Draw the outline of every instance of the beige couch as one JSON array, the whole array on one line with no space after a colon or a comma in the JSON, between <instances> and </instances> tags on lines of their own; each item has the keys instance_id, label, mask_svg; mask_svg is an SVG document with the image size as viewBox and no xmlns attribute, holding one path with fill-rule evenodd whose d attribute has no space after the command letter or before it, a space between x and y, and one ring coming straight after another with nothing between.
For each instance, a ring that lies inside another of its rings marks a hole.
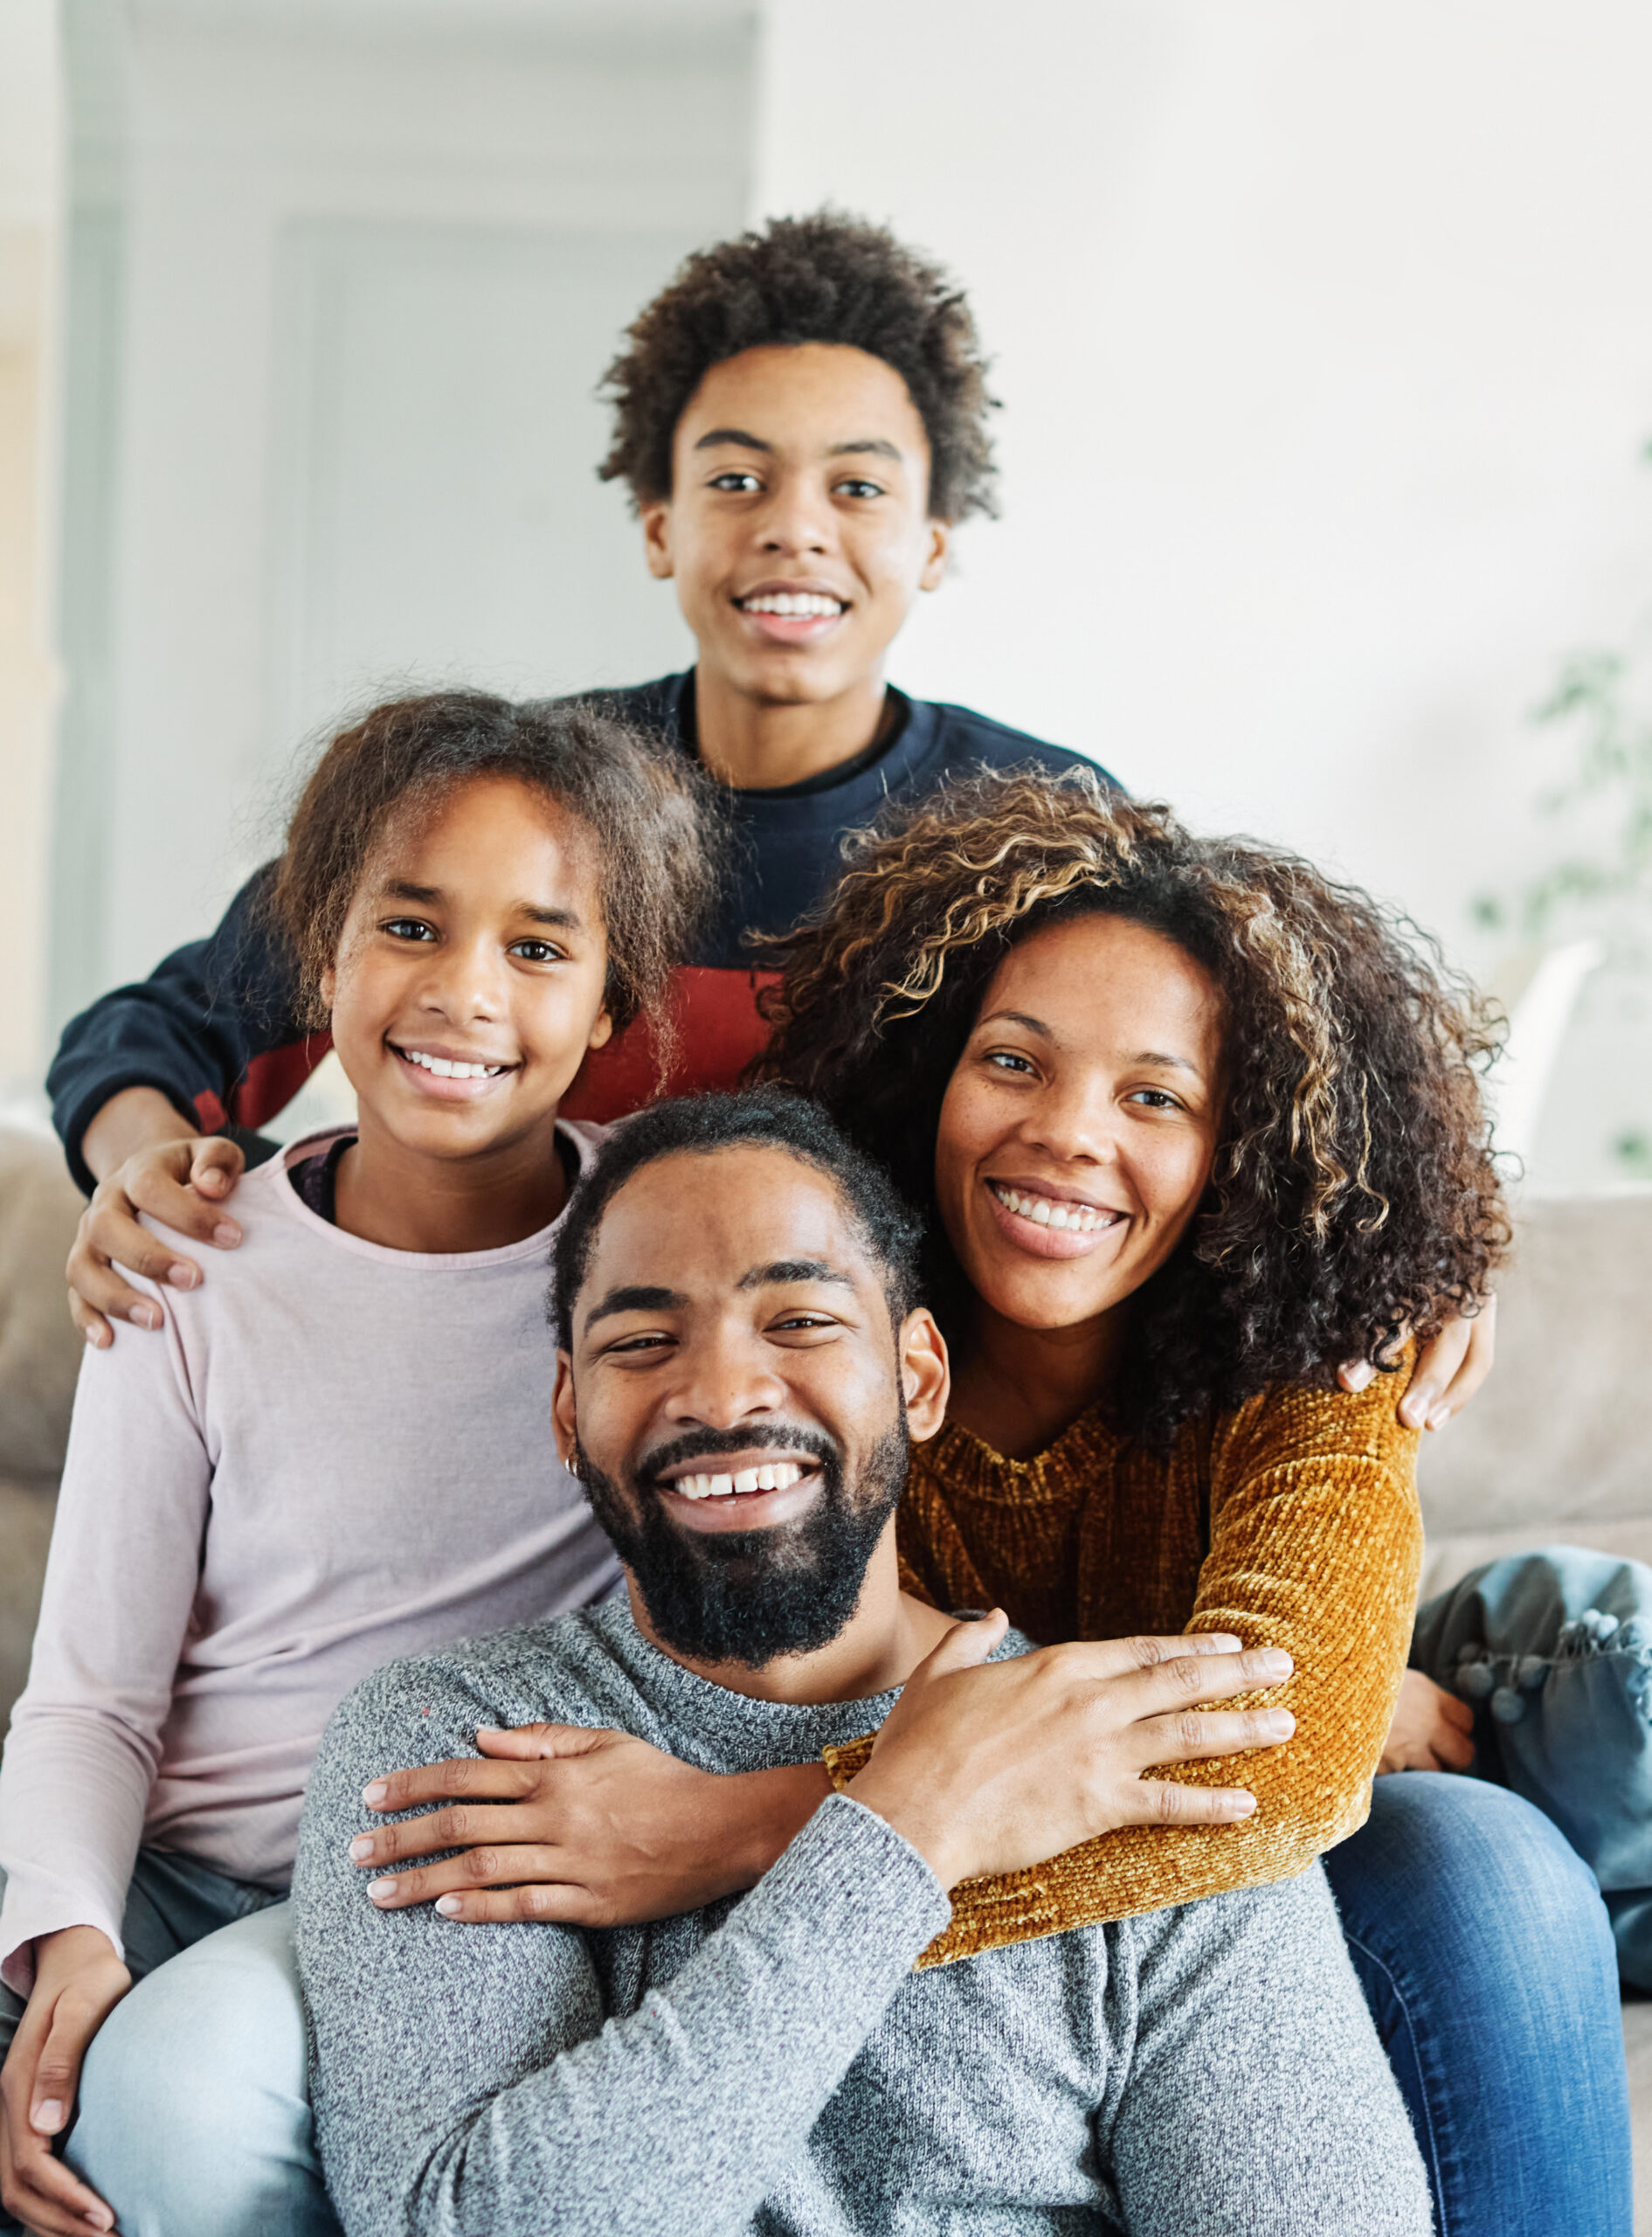
<instances>
[{"instance_id":1,"label":"beige couch","mask_svg":"<svg viewBox=\"0 0 1652 2237\"><path fill-rule=\"evenodd\" d=\"M1496 1554L1559 1540L1652 1559L1652 1188L1638 1195L1533 1204L1522 1217L1517 1259L1503 1283L1496 1371L1484 1396L1460 1422L1426 1444L1421 1483L1429 1536L1424 1592L1435 1590ZM61 1268L81 1202L49 1139L0 1129L0 1718L22 1683L79 1346L64 1308ZM1625 2007L1637 2116L1637 2231L1652 2237L1652 2001Z\"/></svg>"}]
</instances>

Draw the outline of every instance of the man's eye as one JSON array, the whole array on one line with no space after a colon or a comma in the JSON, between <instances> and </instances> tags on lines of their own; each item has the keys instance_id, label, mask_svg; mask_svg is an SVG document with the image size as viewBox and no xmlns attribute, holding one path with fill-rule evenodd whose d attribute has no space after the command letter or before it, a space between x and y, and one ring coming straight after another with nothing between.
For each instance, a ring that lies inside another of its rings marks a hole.
<instances>
[{"instance_id":1,"label":"man's eye","mask_svg":"<svg viewBox=\"0 0 1652 2237\"><path fill-rule=\"evenodd\" d=\"M564 952L550 942L537 938L524 938L513 943L509 952L531 963L541 963L565 959Z\"/></svg>"},{"instance_id":2,"label":"man's eye","mask_svg":"<svg viewBox=\"0 0 1652 2237\"><path fill-rule=\"evenodd\" d=\"M407 918L398 918L385 921L381 928L395 938L418 941L432 941L436 936L432 927L424 921Z\"/></svg>"},{"instance_id":3,"label":"man's eye","mask_svg":"<svg viewBox=\"0 0 1652 2237\"><path fill-rule=\"evenodd\" d=\"M828 1330L839 1325L830 1315L797 1313L787 1316L771 1326L776 1332Z\"/></svg>"},{"instance_id":4,"label":"man's eye","mask_svg":"<svg viewBox=\"0 0 1652 2237\"><path fill-rule=\"evenodd\" d=\"M711 478L708 485L710 488L743 494L757 490L762 487L759 479L754 474L739 470L728 470Z\"/></svg>"},{"instance_id":5,"label":"man's eye","mask_svg":"<svg viewBox=\"0 0 1652 2237\"><path fill-rule=\"evenodd\" d=\"M669 1336L660 1332L645 1332L619 1339L605 1348L608 1356L634 1354L644 1354L666 1347L672 1341Z\"/></svg>"}]
</instances>

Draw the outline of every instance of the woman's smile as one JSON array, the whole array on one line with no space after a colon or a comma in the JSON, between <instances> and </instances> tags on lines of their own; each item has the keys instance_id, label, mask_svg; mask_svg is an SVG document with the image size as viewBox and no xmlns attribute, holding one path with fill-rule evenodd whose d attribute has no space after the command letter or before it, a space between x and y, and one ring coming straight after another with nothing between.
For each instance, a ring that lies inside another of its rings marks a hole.
<instances>
[{"instance_id":1,"label":"woman's smile","mask_svg":"<svg viewBox=\"0 0 1652 2237\"><path fill-rule=\"evenodd\" d=\"M1107 1245L1117 1247L1129 1218L1126 1213L1065 1192L1023 1181L1012 1183L988 1177L984 1183L1004 1234L1015 1246L1037 1257L1069 1259L1083 1257Z\"/></svg>"}]
</instances>

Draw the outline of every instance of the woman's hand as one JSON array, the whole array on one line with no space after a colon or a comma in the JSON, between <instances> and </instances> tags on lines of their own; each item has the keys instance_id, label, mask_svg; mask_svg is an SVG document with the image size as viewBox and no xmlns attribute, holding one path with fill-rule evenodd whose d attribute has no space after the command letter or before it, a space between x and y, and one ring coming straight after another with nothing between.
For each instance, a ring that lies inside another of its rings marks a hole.
<instances>
[{"instance_id":1,"label":"woman's hand","mask_svg":"<svg viewBox=\"0 0 1652 2237\"><path fill-rule=\"evenodd\" d=\"M1252 1814L1255 1804L1248 1792L1149 1779L1151 1768L1277 1746L1295 1731L1294 1716L1280 1707L1208 1713L1199 1705L1282 1684L1292 1673L1291 1659L1280 1649L1243 1650L1238 1638L1218 1633L1056 1645L988 1666L986 1658L1008 1627L1003 1610L955 1626L912 1674L851 1790L917 1847L948 1888L964 1879L1023 1869L1088 1839L1130 1825L1231 1825Z\"/></svg>"},{"instance_id":2,"label":"woman's hand","mask_svg":"<svg viewBox=\"0 0 1652 2237\"><path fill-rule=\"evenodd\" d=\"M1456 1316L1448 1321L1421 1351L1408 1386L1399 1402L1398 1417L1407 1429L1440 1430L1472 1401L1492 1368L1495 1359L1496 1300L1493 1294L1473 1317ZM1378 1371L1367 1360L1346 1363L1337 1372L1341 1387L1352 1393L1367 1389Z\"/></svg>"},{"instance_id":3,"label":"woman's hand","mask_svg":"<svg viewBox=\"0 0 1652 2237\"><path fill-rule=\"evenodd\" d=\"M367 1892L385 1910L434 1901L444 1916L467 1922L536 1920L596 1926L637 1923L688 1911L754 1885L831 1789L820 1763L729 1776L700 1772L637 1738L615 1731L545 1724L477 1734L487 1761L457 1759L390 1775L364 1790L366 1805L382 1812L443 1804L432 1814L363 1834L350 1843L350 1857L363 1870L377 1870L454 1847L460 1854L376 1880Z\"/></svg>"},{"instance_id":4,"label":"woman's hand","mask_svg":"<svg viewBox=\"0 0 1652 2237\"><path fill-rule=\"evenodd\" d=\"M111 2231L115 2219L105 2203L52 2153L51 2139L65 2130L72 2115L85 2053L107 2015L131 1987L131 1976L105 1935L90 1927L76 1927L39 1938L35 1946L36 1982L0 2076L0 2201L30 2230L49 2237L83 2237L87 2228Z\"/></svg>"},{"instance_id":5,"label":"woman's hand","mask_svg":"<svg viewBox=\"0 0 1652 2237\"><path fill-rule=\"evenodd\" d=\"M114 1262L162 1284L189 1291L200 1284L201 1270L192 1260L178 1257L138 1221L140 1212L217 1249L232 1248L241 1241L241 1229L223 1209L245 1167L242 1149L225 1138L196 1134L156 1090L133 1088L115 1096L88 1127L82 1149L88 1163L101 1177L79 1223L66 1265L71 1316L89 1343L101 1349L113 1340L112 1319L120 1318L142 1329L159 1329L162 1321L162 1307L124 1279Z\"/></svg>"},{"instance_id":6,"label":"woman's hand","mask_svg":"<svg viewBox=\"0 0 1652 2237\"><path fill-rule=\"evenodd\" d=\"M1397 1706L1378 1767L1379 1774L1414 1770L1465 1771L1474 1758L1473 1714L1469 1705L1444 1690L1420 1672L1408 1669L1402 1677Z\"/></svg>"}]
</instances>

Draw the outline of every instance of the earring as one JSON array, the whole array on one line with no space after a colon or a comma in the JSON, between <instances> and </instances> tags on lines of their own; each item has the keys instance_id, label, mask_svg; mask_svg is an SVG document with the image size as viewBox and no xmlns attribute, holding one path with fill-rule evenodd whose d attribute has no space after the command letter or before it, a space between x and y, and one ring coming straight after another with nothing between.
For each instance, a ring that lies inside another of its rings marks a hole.
<instances>
[{"instance_id":1,"label":"earring","mask_svg":"<svg viewBox=\"0 0 1652 2237\"><path fill-rule=\"evenodd\" d=\"M580 1479L580 1470L578 1455L577 1449L567 1459L564 1464L568 1472L577 1480Z\"/></svg>"}]
</instances>

